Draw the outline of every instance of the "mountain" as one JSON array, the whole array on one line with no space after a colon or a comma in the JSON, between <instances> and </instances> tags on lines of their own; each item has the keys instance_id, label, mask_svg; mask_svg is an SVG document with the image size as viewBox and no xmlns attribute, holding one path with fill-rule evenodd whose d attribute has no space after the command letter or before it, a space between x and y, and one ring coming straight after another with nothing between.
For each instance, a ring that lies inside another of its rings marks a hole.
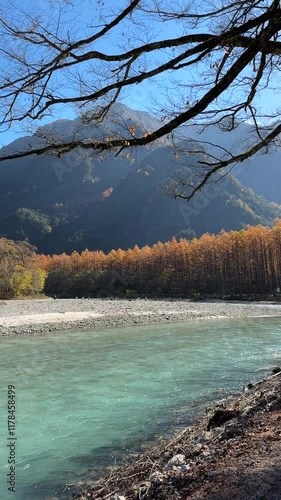
<instances>
[{"instance_id":1,"label":"mountain","mask_svg":"<svg viewBox=\"0 0 281 500\"><path fill-rule=\"evenodd\" d=\"M240 170L238 174L236 174L239 179L245 186L249 187L269 201L275 202L281 205L281 151L274 151L266 155L256 155L254 159L244 166L246 167Z\"/></svg>"},{"instance_id":2,"label":"mountain","mask_svg":"<svg viewBox=\"0 0 281 500\"><path fill-rule=\"evenodd\" d=\"M260 224L270 225L275 217L281 217L281 208L267 201L242 185L235 177L228 175L218 184L211 183L188 203L172 197L174 182L184 177L191 178L199 167L198 160L203 159L203 154L176 155L169 142L159 141L150 146L119 154L95 155L78 150L67 154L61 159L53 155L32 156L1 163L0 168L0 235L17 240L28 238L31 243L37 246L40 252L49 253L69 252L86 248L108 251L114 248L150 245L159 240L166 241L175 236L194 233L198 236L205 232L217 233L221 230L240 229L249 224ZM38 129L34 136L21 138L5 147L4 151L22 150L27 147L37 147L51 136L57 139L84 138L92 136L102 138L108 137L115 131L127 138L132 129L152 130L159 126L159 121L148 113L131 110L124 105L116 104L109 118L100 123L93 122L90 115L87 123L78 118L74 120L60 120ZM188 142L191 151L198 148L194 139L184 140L185 149Z\"/></svg>"},{"instance_id":3,"label":"mountain","mask_svg":"<svg viewBox=\"0 0 281 500\"><path fill-rule=\"evenodd\" d=\"M256 154L251 158L235 166L232 172L241 182L245 186L251 189L269 201L275 202L281 205L281 150L279 146L275 147L271 146L267 154L260 153ZM251 137L260 140L256 136L254 128L248 123L241 123L237 128L230 132L222 132L219 127L213 125L201 130L195 127L183 127L183 131L181 131L181 137L184 135L190 137L196 141L205 141L211 144L216 144L231 151L233 154L237 154L251 144ZM208 146L215 155L221 153L219 148Z\"/></svg>"}]
</instances>

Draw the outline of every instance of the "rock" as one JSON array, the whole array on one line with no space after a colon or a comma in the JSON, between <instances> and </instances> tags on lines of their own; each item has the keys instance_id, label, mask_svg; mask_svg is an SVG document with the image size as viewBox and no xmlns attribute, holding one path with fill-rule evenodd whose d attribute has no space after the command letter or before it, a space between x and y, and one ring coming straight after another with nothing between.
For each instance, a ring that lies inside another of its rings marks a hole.
<instances>
[{"instance_id":1,"label":"rock","mask_svg":"<svg viewBox=\"0 0 281 500\"><path fill-rule=\"evenodd\" d=\"M275 393L269 393L266 397L266 402L269 403L277 399L277 394Z\"/></svg>"},{"instance_id":2,"label":"rock","mask_svg":"<svg viewBox=\"0 0 281 500\"><path fill-rule=\"evenodd\" d=\"M254 413L255 412L255 408L252 406L247 406L242 413L242 415L240 416L244 417L248 416Z\"/></svg>"},{"instance_id":3,"label":"rock","mask_svg":"<svg viewBox=\"0 0 281 500\"><path fill-rule=\"evenodd\" d=\"M207 430L210 431L211 428L215 427L219 427L230 420L234 419L235 418L240 414L238 411L230 410L219 409L215 411L215 412L208 422Z\"/></svg>"},{"instance_id":4,"label":"rock","mask_svg":"<svg viewBox=\"0 0 281 500\"><path fill-rule=\"evenodd\" d=\"M192 468L190 464L184 464L180 466L181 473L182 472L187 472L191 471Z\"/></svg>"},{"instance_id":5,"label":"rock","mask_svg":"<svg viewBox=\"0 0 281 500\"><path fill-rule=\"evenodd\" d=\"M198 437L196 440L196 443L201 444L203 444L209 441L210 437L209 439L209 434L205 431L203 431Z\"/></svg>"},{"instance_id":6,"label":"rock","mask_svg":"<svg viewBox=\"0 0 281 500\"><path fill-rule=\"evenodd\" d=\"M200 455L207 456L210 454L209 448L205 443L204 445L199 443L199 444L194 445L193 451L193 455L196 456Z\"/></svg>"},{"instance_id":7,"label":"rock","mask_svg":"<svg viewBox=\"0 0 281 500\"><path fill-rule=\"evenodd\" d=\"M246 390L251 390L253 388L253 384L251 383L250 383L246 386Z\"/></svg>"},{"instance_id":8,"label":"rock","mask_svg":"<svg viewBox=\"0 0 281 500\"><path fill-rule=\"evenodd\" d=\"M186 460L185 455L181 454L180 454L173 456L164 467L164 470L169 470L173 469L174 466L181 466L186 464Z\"/></svg>"},{"instance_id":9,"label":"rock","mask_svg":"<svg viewBox=\"0 0 281 500\"><path fill-rule=\"evenodd\" d=\"M234 422L230 422L225 425L223 434L223 438L228 440L232 438L236 438L236 437L241 435L242 431L242 426L238 422L232 423Z\"/></svg>"},{"instance_id":10,"label":"rock","mask_svg":"<svg viewBox=\"0 0 281 500\"><path fill-rule=\"evenodd\" d=\"M281 372L281 368L277 366L272 369L272 373L273 375L278 373Z\"/></svg>"}]
</instances>

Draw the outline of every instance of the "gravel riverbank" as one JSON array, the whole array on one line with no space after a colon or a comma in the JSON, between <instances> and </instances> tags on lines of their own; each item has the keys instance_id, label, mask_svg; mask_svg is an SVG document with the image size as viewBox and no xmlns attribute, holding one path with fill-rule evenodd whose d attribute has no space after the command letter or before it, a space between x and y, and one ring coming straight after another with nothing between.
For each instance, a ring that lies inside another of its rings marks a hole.
<instances>
[{"instance_id":1,"label":"gravel riverbank","mask_svg":"<svg viewBox=\"0 0 281 500\"><path fill-rule=\"evenodd\" d=\"M91 299L42 299L38 300L22 300L0 301L0 335L35 335L70 329L87 329L139 324L165 323L179 321L220 318L242 317L281 316L281 304L265 303L246 303L214 301L168 300L113 300Z\"/></svg>"}]
</instances>

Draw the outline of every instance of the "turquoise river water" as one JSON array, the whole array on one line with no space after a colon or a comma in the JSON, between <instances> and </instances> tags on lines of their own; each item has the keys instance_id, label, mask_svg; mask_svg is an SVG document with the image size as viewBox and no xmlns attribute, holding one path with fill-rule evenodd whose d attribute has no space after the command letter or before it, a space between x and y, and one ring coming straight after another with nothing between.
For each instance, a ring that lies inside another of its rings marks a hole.
<instances>
[{"instance_id":1,"label":"turquoise river water","mask_svg":"<svg viewBox=\"0 0 281 500\"><path fill-rule=\"evenodd\" d=\"M199 321L164 325L140 326L78 332L66 332L38 337L8 337L0 339L0 498L4 500L42 500L50 498L71 498L62 491L62 485L90 477L128 451L139 450L142 445L175 428L189 423L197 410L209 401L223 397L231 391L242 390L242 385L268 374L272 367L281 363L281 318L260 318ZM7 479L10 436L8 430L7 388L10 383L16 387L16 493L8 491Z\"/></svg>"}]
</instances>

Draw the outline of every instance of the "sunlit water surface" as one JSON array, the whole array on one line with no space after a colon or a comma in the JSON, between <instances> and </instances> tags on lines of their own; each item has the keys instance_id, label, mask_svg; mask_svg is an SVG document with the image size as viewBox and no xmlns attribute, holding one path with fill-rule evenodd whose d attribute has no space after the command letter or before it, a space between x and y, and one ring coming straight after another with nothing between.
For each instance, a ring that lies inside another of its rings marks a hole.
<instances>
[{"instance_id":1,"label":"sunlit water surface","mask_svg":"<svg viewBox=\"0 0 281 500\"><path fill-rule=\"evenodd\" d=\"M262 318L256 319L198 321L166 325L139 326L80 332L70 332L40 337L12 337L0 339L0 375L1 379L0 408L0 498L16 500L42 500L52 497L65 498L62 488L63 483L72 483L89 477L127 451L139 450L140 446L173 429L189 423L196 412L204 403L227 395L230 390L241 390L244 383L266 375L273 366L281 363L281 318ZM16 387L17 482L15 495L7 491L8 454L7 441L7 387L10 383Z\"/></svg>"}]
</instances>

